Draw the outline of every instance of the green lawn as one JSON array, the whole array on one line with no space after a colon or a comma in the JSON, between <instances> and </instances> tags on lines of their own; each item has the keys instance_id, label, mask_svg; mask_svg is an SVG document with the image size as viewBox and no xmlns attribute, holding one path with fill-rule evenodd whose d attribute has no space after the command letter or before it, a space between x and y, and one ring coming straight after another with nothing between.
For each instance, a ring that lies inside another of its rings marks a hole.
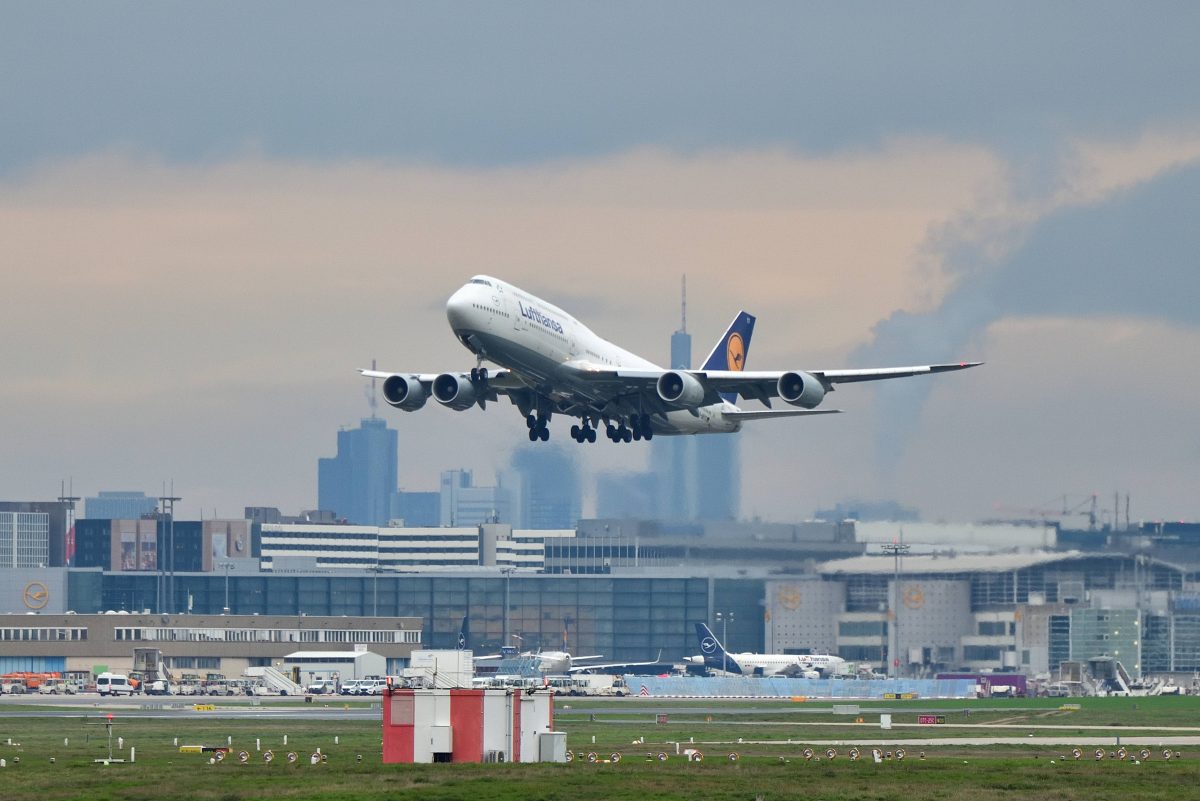
<instances>
[{"instance_id":1,"label":"green lawn","mask_svg":"<svg viewBox=\"0 0 1200 801\"><path fill-rule=\"evenodd\" d=\"M0 755L9 765L0 771L0 797L7 801L46 801L52 799L343 799L450 799L534 801L538 799L786 799L881 799L969 801L976 799L1182 799L1200 782L1200 749L1183 749L1183 759L1164 761L1158 753L1146 763L1060 759L1059 747L929 747L925 761L912 751L904 762L849 761L843 748L837 759L804 760L802 741L818 743L841 731L857 738L879 736L878 707L892 708L895 722L914 720L918 710L941 709L949 721L989 722L1014 720L1033 726L1043 721L1081 726L1119 723L1132 734L1138 726L1200 726L1200 698L1084 699L1080 711L1057 713L1059 702L895 702L863 707L864 724L829 728L791 725L798 722L844 722L828 703L704 702L667 704L634 700L561 699L555 725L568 733L568 746L576 751L624 754L620 764L385 766L379 763L380 724L364 721L225 720L199 713L187 719L163 719L117 712L115 732L137 748L137 764L102 766L91 761L106 754L105 729L99 716L16 718L0 710ZM234 757L210 766L207 754L180 754L174 743L222 745L232 736L234 749L250 752L250 763L241 766ZM694 739L707 758L697 765L676 757L674 741ZM892 730L897 739L928 730L951 737L962 730L932 726ZM255 748L256 738L277 757L267 766ZM668 725L656 724L650 710L670 707ZM765 744L698 744L739 738L769 741ZM748 714L750 707L785 709L785 715ZM308 756L319 747L329 761L312 767ZM668 752L668 762L646 761L646 753ZM594 720L565 706L598 710ZM300 754L296 765L284 761L289 749ZM717 713L693 712L697 707L713 707ZM728 752L737 750L741 760L729 762Z\"/></svg>"}]
</instances>

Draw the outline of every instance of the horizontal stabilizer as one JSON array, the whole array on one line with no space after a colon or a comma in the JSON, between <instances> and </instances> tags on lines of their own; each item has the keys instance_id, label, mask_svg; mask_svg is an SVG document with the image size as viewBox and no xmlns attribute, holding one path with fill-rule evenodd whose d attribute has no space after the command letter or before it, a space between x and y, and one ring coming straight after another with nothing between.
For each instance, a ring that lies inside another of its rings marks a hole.
<instances>
[{"instance_id":1,"label":"horizontal stabilizer","mask_svg":"<svg viewBox=\"0 0 1200 801\"><path fill-rule=\"evenodd\" d=\"M721 412L724 418L730 420L753 420L780 417L786 417L820 415L842 413L841 409L785 409L783 410L742 410Z\"/></svg>"}]
</instances>

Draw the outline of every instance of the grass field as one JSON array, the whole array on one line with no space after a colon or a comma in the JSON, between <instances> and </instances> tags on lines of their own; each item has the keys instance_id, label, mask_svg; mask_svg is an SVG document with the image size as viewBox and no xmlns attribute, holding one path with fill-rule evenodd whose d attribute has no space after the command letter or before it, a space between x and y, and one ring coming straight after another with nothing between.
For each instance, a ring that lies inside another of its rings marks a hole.
<instances>
[{"instance_id":1,"label":"grass field","mask_svg":"<svg viewBox=\"0 0 1200 801\"><path fill-rule=\"evenodd\" d=\"M1096 735L1089 727L1117 725L1124 734L1159 733L1145 727L1200 727L1200 698L1147 698L1139 699L1083 699L1078 711L1060 711L1060 701L1015 699L996 702L890 702L861 705L862 725L834 713L830 702L650 702L635 700L559 699L555 727L568 733L569 749L623 754L620 764L573 762L563 765L381 765L379 723L359 720L332 721L231 719L197 713L185 719L153 718L139 712L117 713L114 731L137 749L137 764L103 766L92 762L108 753L100 715L61 717L16 717L14 708L0 708L0 755L9 765L0 770L0 800L43 801L50 799L392 799L515 799L775 799L938 800L1013 799L1171 799L1186 799L1200 784L1200 748L1179 748L1184 758L1164 761L1157 748L1148 762L1105 760L1060 758L1070 747L1033 745L908 747L908 759L875 764L868 757L852 763L841 746L838 758L806 761L801 754L807 742L820 754L836 739L908 739L935 734L946 737L1040 733ZM228 737L251 757L244 766L234 757L210 766L207 754L180 754L175 744L225 745ZM944 714L948 725L879 730L879 710L891 710L895 724L915 723L917 712ZM674 755L677 743L704 751L706 761L692 764ZM256 738L277 757L269 766L255 747ZM309 755L319 747L329 761L310 766ZM660 751L670 754L665 764L645 757ZM656 724L654 712L666 710L669 722ZM299 754L297 764L286 764L286 751ZM951 728L958 722L984 725L967 729ZM734 750L741 758L732 763L726 755Z\"/></svg>"}]
</instances>

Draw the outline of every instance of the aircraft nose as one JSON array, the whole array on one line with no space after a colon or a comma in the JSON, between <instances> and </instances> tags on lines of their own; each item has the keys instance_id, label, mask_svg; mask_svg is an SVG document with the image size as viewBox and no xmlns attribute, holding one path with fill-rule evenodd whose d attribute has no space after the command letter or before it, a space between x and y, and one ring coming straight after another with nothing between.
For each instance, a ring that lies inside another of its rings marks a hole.
<instances>
[{"instance_id":1,"label":"aircraft nose","mask_svg":"<svg viewBox=\"0 0 1200 801\"><path fill-rule=\"evenodd\" d=\"M457 331L466 325L468 315L471 305L468 295L468 289L464 286L454 293L448 300L446 306L447 318L452 329Z\"/></svg>"}]
</instances>

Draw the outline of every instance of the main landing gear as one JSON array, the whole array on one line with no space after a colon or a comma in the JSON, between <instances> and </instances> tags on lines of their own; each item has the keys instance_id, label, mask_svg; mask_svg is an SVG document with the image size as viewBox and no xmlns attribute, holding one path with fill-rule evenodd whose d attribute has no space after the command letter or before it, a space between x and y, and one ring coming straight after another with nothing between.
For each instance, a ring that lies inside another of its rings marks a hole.
<instances>
[{"instance_id":1,"label":"main landing gear","mask_svg":"<svg viewBox=\"0 0 1200 801\"><path fill-rule=\"evenodd\" d=\"M649 415L645 414L631 416L628 425L622 420L619 425L615 426L610 423L606 427L606 435L612 442L629 442L639 440L650 441L653 437L653 431Z\"/></svg>"},{"instance_id":2,"label":"main landing gear","mask_svg":"<svg viewBox=\"0 0 1200 801\"><path fill-rule=\"evenodd\" d=\"M631 416L628 421L622 420L616 425L606 422L605 430L606 436L613 442L629 442L642 440L649 441L654 437L650 416L645 414ZM548 441L549 437L548 423L549 415L535 415L531 413L525 417L528 430L528 437L531 442ZM571 437L578 443L594 443L597 439L597 431L586 417L581 423L572 425L570 431Z\"/></svg>"},{"instance_id":3,"label":"main landing gear","mask_svg":"<svg viewBox=\"0 0 1200 801\"><path fill-rule=\"evenodd\" d=\"M585 420L582 426L578 425L572 425L570 431L572 437L577 443L581 443L585 442L594 443L597 438L596 432L592 427L589 421Z\"/></svg>"},{"instance_id":4,"label":"main landing gear","mask_svg":"<svg viewBox=\"0 0 1200 801\"><path fill-rule=\"evenodd\" d=\"M528 437L531 442L538 441L548 441L549 437L548 422L548 418L541 415L536 416L529 414L526 418L527 426L529 430Z\"/></svg>"}]
</instances>

